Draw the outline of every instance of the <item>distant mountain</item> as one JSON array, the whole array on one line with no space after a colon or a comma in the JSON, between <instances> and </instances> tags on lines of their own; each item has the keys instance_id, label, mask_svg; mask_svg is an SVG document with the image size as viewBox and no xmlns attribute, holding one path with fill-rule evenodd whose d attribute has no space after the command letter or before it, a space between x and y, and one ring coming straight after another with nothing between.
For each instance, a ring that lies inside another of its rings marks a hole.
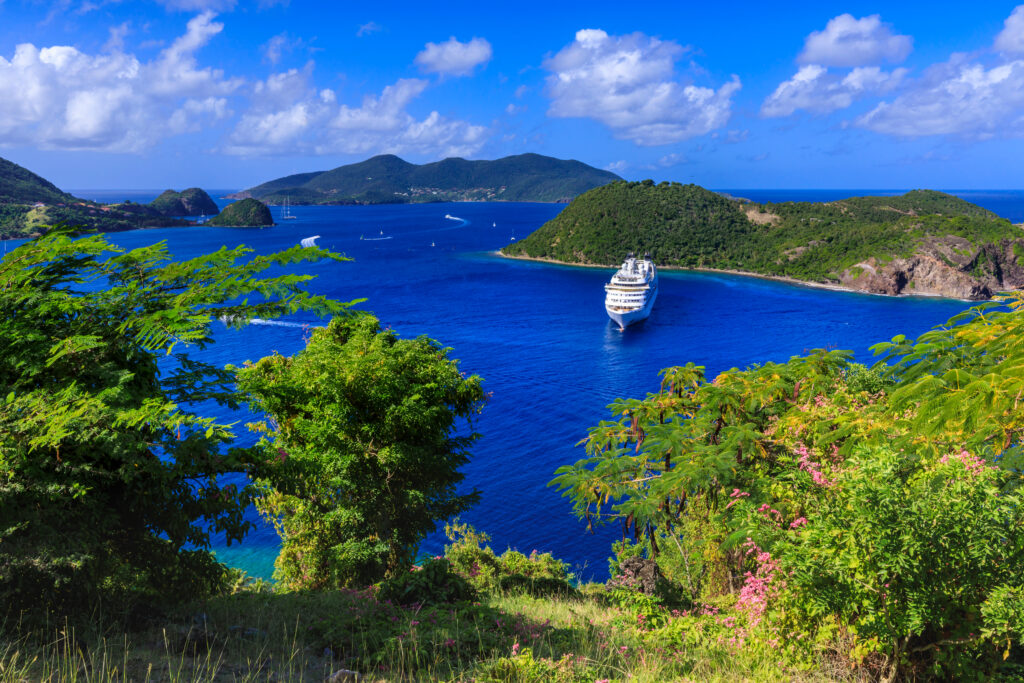
<instances>
[{"instance_id":1,"label":"distant mountain","mask_svg":"<svg viewBox=\"0 0 1024 683\"><path fill-rule=\"evenodd\" d=\"M92 231L117 231L148 227L161 227L189 225L188 221L163 216L160 212L148 206L126 202L122 204L106 205L81 199L60 190L50 182L13 162L0 158L0 238L6 239L32 236L44 232L47 226L64 224Z\"/></svg>"},{"instance_id":2,"label":"distant mountain","mask_svg":"<svg viewBox=\"0 0 1024 683\"><path fill-rule=\"evenodd\" d=\"M287 197L291 204L366 204L450 201L508 201L567 202L585 191L621 179L616 175L573 160L562 160L531 153L507 157L492 161L451 158L423 165L415 165L393 155L383 155L328 171L297 174L270 181L230 196L234 198L257 198L272 204L281 203Z\"/></svg>"},{"instance_id":3,"label":"distant mountain","mask_svg":"<svg viewBox=\"0 0 1024 683\"><path fill-rule=\"evenodd\" d=\"M611 183L581 195L557 216L527 237L504 248L502 253L561 262L618 266L628 252L650 253L659 266L737 271L832 285L866 293L935 295L969 299L987 299L996 291L1024 287L1024 235L1019 227L981 207L940 192L919 189L896 197L862 197L823 203L795 202L759 204L728 198L698 186L647 181Z\"/></svg>"},{"instance_id":4,"label":"distant mountain","mask_svg":"<svg viewBox=\"0 0 1024 683\"><path fill-rule=\"evenodd\" d=\"M275 225L268 207L258 200L251 198L246 198L228 205L225 209L206 223L208 225L226 227L262 227Z\"/></svg>"},{"instance_id":5,"label":"distant mountain","mask_svg":"<svg viewBox=\"0 0 1024 683\"><path fill-rule=\"evenodd\" d=\"M203 190L199 188L189 188L180 192L172 190L166 190L148 205L164 216L190 216L213 215L219 213L219 208L209 195Z\"/></svg>"}]
</instances>

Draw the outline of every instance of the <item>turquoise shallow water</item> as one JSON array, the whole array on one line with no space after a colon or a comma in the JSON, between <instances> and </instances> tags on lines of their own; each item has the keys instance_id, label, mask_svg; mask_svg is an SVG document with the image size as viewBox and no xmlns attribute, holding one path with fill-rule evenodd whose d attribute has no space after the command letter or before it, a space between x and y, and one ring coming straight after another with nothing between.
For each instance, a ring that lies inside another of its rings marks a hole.
<instances>
[{"instance_id":1,"label":"turquoise shallow water","mask_svg":"<svg viewBox=\"0 0 1024 683\"><path fill-rule=\"evenodd\" d=\"M709 374L762 361L781 361L815 347L851 348L861 360L870 360L869 345L899 334L917 335L965 308L964 302L915 298L896 299L836 292L747 277L663 271L660 294L650 320L623 333L610 324L603 309L603 285L612 271L555 266L503 259L492 254L513 236L523 237L561 210L562 206L537 204L439 204L431 205L355 207L292 207L297 219L269 229L176 228L113 234L110 239L127 248L165 239L176 257L185 257L244 242L263 254L297 244L304 237L320 234L319 244L354 257L354 262L309 264L303 270L317 276L310 289L344 300L366 297L363 307L405 336L426 334L453 348L465 371L481 375L492 397L476 425L482 436L466 469L466 486L481 489L483 502L463 518L492 536L495 549L547 550L577 566L585 577L604 577L615 529L600 529L592 535L571 515L568 501L546 486L556 468L583 456L576 444L590 426L607 417L605 406L618 396L640 396L657 388L660 368L691 361L707 367ZM236 364L277 351L289 355L302 347L302 325L315 320L295 319L282 324L253 325L243 331L217 330L217 344L202 354L210 361ZM278 543L274 531L254 515L258 528L240 545L216 548L223 560L259 576L270 577ZM247 418L212 407L210 411L231 422ZM434 535L423 549L436 552L444 541ZM252 442L251 436L239 426L239 439Z\"/></svg>"}]
</instances>

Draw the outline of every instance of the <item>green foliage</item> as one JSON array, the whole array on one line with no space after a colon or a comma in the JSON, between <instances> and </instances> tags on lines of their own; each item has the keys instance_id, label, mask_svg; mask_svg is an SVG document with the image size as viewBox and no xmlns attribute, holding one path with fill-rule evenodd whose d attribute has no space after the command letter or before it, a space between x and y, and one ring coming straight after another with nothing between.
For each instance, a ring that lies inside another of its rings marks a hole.
<instances>
[{"instance_id":1,"label":"green foliage","mask_svg":"<svg viewBox=\"0 0 1024 683\"><path fill-rule=\"evenodd\" d=\"M381 584L377 595L379 600L400 605L434 605L474 600L477 595L466 579L453 571L451 563L446 558L432 558L427 560L419 567L414 567L408 572L398 574L386 580Z\"/></svg>"},{"instance_id":2,"label":"green foliage","mask_svg":"<svg viewBox=\"0 0 1024 683\"><path fill-rule=\"evenodd\" d=\"M199 188L189 188L180 192L172 190L166 190L150 203L149 207L155 210L164 216L187 216L214 215L219 212L219 208L206 192Z\"/></svg>"},{"instance_id":3,"label":"green foliage","mask_svg":"<svg viewBox=\"0 0 1024 683\"><path fill-rule=\"evenodd\" d=\"M962 681L969 673L980 674L987 666L975 655L981 639L981 623L989 622L1004 640L1019 633L1015 600L989 598L994 594L1008 597L1007 589L1020 580L1019 568L1024 562L1024 509L1019 491L1006 489L1012 476L965 452L932 462L907 460L903 455L885 449L860 453L837 475L834 490L823 491L805 513L811 521L799 534L789 534L772 549L782 560L793 597L788 604L814 621L836 617L855 634L861 656L877 649L896 667L911 670L915 661L934 661L941 672ZM999 661L989 649L989 671Z\"/></svg>"},{"instance_id":4,"label":"green foliage","mask_svg":"<svg viewBox=\"0 0 1024 683\"><path fill-rule=\"evenodd\" d=\"M305 294L301 286L310 276L290 275L259 277L265 269L332 255L325 251L296 248L275 255L250 257L251 250L241 247L173 263L164 243L125 252L97 236L77 240L58 230L10 252L0 264L0 395L0 481L0 603L4 612L70 610L104 599L147 596L156 599L208 593L224 584L224 570L206 550L212 533L223 533L229 541L239 541L249 526L243 518L248 493L222 478L256 464L251 453L223 449L233 438L229 427L193 412L189 406L208 399L237 406L230 373L177 353L173 371L160 362L176 349L212 344L211 322L224 315L240 324L253 317L273 317L303 309L320 314L344 312L345 305ZM262 304L247 304L238 300L254 291L262 295Z\"/></svg>"},{"instance_id":5,"label":"green foliage","mask_svg":"<svg viewBox=\"0 0 1024 683\"><path fill-rule=\"evenodd\" d=\"M869 394L874 394L891 389L896 383L896 379L890 369L883 365L878 365L871 367L858 363L851 363L842 371L847 388L854 393L865 392Z\"/></svg>"},{"instance_id":6,"label":"green foliage","mask_svg":"<svg viewBox=\"0 0 1024 683\"><path fill-rule=\"evenodd\" d=\"M1002 258L1002 241L1017 241L1020 232L1008 221L970 203L942 193L919 190L897 197L864 197L826 203L743 204L694 185L623 181L612 183L582 194L557 216L528 237L504 248L506 254L553 259L564 262L618 265L626 252L649 253L660 265L693 268L728 269L821 282L836 282L847 268L855 278L861 275L856 265L873 258L880 262L911 255L924 245L943 259L942 245L951 240L950 251L969 245L968 254L978 252L978 259L965 258L964 272L974 269L979 277L1000 277L992 261ZM750 212L758 221L750 220L744 212Z\"/></svg>"},{"instance_id":7,"label":"green foliage","mask_svg":"<svg viewBox=\"0 0 1024 683\"><path fill-rule=\"evenodd\" d=\"M615 174L599 170L577 161L566 161L534 154L523 154L490 161L468 161L457 157L423 165L411 164L393 155L380 155L359 163L342 166L326 172L298 174L271 181L245 191L243 195L279 203L286 197L294 204L364 204L436 201L566 201L594 187L620 179Z\"/></svg>"},{"instance_id":8,"label":"green foliage","mask_svg":"<svg viewBox=\"0 0 1024 683\"><path fill-rule=\"evenodd\" d=\"M730 643L781 648L790 662L810 661L822 643L832 643L887 678L928 674L968 679L1017 665L1008 657L1019 633L1019 568L1024 560L1024 521L1019 490L1024 426L1019 408L1024 389L1024 294L975 307L913 341L901 336L874 348L886 363L870 368L850 363L848 352L819 352L784 363L729 370L708 383L694 365L665 369L661 389L643 399L619 399L610 406L614 420L598 424L584 441L588 457L558 471L555 483L573 500L577 513L589 522L617 521L637 542L620 546L619 567L630 556L656 556L673 582L705 605L702 614L728 628ZM727 613L708 609L705 603L727 593L739 596Z\"/></svg>"},{"instance_id":9,"label":"green foliage","mask_svg":"<svg viewBox=\"0 0 1024 683\"><path fill-rule=\"evenodd\" d=\"M504 591L525 593L536 596L573 595L577 593L571 584L572 577L565 563L555 558L549 553L538 553L535 549L529 556L511 549L506 550L501 556L497 556L490 547L485 545L489 540L488 535L474 530L471 526L456 521L445 525L446 536L453 542L445 548L445 556L460 575L466 578L475 589L484 592Z\"/></svg>"},{"instance_id":10,"label":"green foliage","mask_svg":"<svg viewBox=\"0 0 1024 683\"><path fill-rule=\"evenodd\" d=\"M256 199L248 198L230 204L222 211L208 221L206 225L229 227L261 227L274 225L272 216L266 205Z\"/></svg>"},{"instance_id":11,"label":"green foliage","mask_svg":"<svg viewBox=\"0 0 1024 683\"><path fill-rule=\"evenodd\" d=\"M477 493L456 494L456 485L464 478L458 469L469 460L469 448L478 435L456 433L456 427L479 411L485 399L478 376L464 377L446 350L428 338L401 340L390 330L382 331L376 318L366 315L332 321L328 327L313 330L305 350L290 358L274 355L238 371L239 386L252 396L252 409L269 414L274 426L259 423L251 427L265 435L260 444L273 463L258 473L262 494L256 504L273 521L283 541L275 576L290 588L362 586L410 570L420 541L440 522L469 508L477 499Z\"/></svg>"}]
</instances>

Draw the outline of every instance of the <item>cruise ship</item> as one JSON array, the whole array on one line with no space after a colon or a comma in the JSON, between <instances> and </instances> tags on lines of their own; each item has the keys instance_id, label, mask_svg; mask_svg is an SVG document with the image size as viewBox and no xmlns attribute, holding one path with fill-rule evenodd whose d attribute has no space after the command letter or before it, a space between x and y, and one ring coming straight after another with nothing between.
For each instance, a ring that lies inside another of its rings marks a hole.
<instances>
[{"instance_id":1,"label":"cruise ship","mask_svg":"<svg viewBox=\"0 0 1024 683\"><path fill-rule=\"evenodd\" d=\"M609 317L623 329L629 325L646 319L649 315L658 293L658 277L655 265L647 253L642 259L635 258L634 254L630 253L621 267L612 277L609 283L605 285L606 296L605 305Z\"/></svg>"}]
</instances>

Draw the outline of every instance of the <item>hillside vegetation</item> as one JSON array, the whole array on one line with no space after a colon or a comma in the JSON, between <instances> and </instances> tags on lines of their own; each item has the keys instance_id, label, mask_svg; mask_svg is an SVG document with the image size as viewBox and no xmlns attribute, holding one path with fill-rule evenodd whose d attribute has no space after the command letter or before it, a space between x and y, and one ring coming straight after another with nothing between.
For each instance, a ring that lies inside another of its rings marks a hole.
<instances>
[{"instance_id":1,"label":"hillside vegetation","mask_svg":"<svg viewBox=\"0 0 1024 683\"><path fill-rule=\"evenodd\" d=\"M623 534L609 549L609 581L587 585L548 552L493 551L485 535L452 518L481 497L463 478L488 396L481 377L465 374L449 348L430 338L405 339L370 315L306 290L313 276L290 272L292 264L346 258L312 246L259 255L242 245L176 262L163 243L122 251L103 238L55 230L18 247L0 262L0 614L0 681L475 681L481 683L649 683L671 681L1020 681L1024 672L1024 411L1024 291L973 307L914 339L899 335L872 348L881 360L871 369L853 362L850 351L811 349L805 355L710 375L692 362L664 369L653 393L614 399L552 480L588 527L607 523ZM302 311L331 321L303 333L304 348L234 367L205 362L222 320L235 327ZM282 537L273 582L253 581L221 564L210 550L215 537L245 543L253 503ZM215 403L256 412L250 424L225 423L207 413ZM420 553L429 532L443 525L449 541L441 555ZM915 194L910 202L947 200Z\"/></svg>"},{"instance_id":2,"label":"hillside vegetation","mask_svg":"<svg viewBox=\"0 0 1024 683\"><path fill-rule=\"evenodd\" d=\"M695 185L645 182L616 182L581 195L556 217L528 237L504 248L503 254L551 259L568 263L617 265L628 251L649 252L660 266L734 270L844 286L874 293L924 293L978 299L990 297L993 291L1024 285L1024 271L1018 263L1018 254L1024 255L1020 229L987 210L941 192L918 190L896 197L863 197L824 203L791 202L775 204L756 204L730 199Z\"/></svg>"},{"instance_id":3,"label":"hillside vegetation","mask_svg":"<svg viewBox=\"0 0 1024 683\"><path fill-rule=\"evenodd\" d=\"M225 209L208 221L206 225L229 227L261 227L274 225L272 216L267 206L258 200L249 198L238 201L228 205Z\"/></svg>"},{"instance_id":4,"label":"hillside vegetation","mask_svg":"<svg viewBox=\"0 0 1024 683\"><path fill-rule=\"evenodd\" d=\"M620 179L616 174L597 169L577 161L556 159L535 154L522 154L492 161L451 158L423 165L411 164L394 155L380 155L359 163L342 166L329 171L298 174L270 181L236 194L237 198L252 197L279 204L287 197L292 204L364 204L451 201L523 201L552 202L567 201L587 190Z\"/></svg>"},{"instance_id":5,"label":"hillside vegetation","mask_svg":"<svg viewBox=\"0 0 1024 683\"><path fill-rule=\"evenodd\" d=\"M45 179L10 161L0 158L0 238L7 239L37 235L49 225L64 224L91 231L117 231L148 227L160 227L190 225L188 221L168 217L152 207L129 202L107 205L80 199L62 191Z\"/></svg>"}]
</instances>

